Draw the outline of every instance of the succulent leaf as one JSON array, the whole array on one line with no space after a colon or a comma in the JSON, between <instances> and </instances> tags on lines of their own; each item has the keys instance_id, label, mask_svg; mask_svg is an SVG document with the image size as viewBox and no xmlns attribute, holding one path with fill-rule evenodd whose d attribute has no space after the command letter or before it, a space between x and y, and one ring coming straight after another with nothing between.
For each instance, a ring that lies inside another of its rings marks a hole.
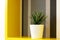
<instances>
[{"instance_id":1,"label":"succulent leaf","mask_svg":"<svg viewBox=\"0 0 60 40\"><path fill-rule=\"evenodd\" d=\"M47 17L47 15L46 17L44 13L35 11L36 12L32 13L33 24L42 24L45 20ZM31 19L31 21L32 21L32 20Z\"/></svg>"}]
</instances>

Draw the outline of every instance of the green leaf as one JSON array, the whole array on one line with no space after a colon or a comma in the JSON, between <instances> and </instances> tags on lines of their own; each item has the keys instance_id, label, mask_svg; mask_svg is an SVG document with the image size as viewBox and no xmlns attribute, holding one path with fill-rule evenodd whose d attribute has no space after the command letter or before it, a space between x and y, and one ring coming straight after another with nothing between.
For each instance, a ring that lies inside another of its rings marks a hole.
<instances>
[{"instance_id":1,"label":"green leaf","mask_svg":"<svg viewBox=\"0 0 60 40\"><path fill-rule=\"evenodd\" d=\"M30 21L33 21L33 24L41 24L45 21L46 17L44 13L40 12L34 11L34 13L32 13L32 19L34 19Z\"/></svg>"}]
</instances>

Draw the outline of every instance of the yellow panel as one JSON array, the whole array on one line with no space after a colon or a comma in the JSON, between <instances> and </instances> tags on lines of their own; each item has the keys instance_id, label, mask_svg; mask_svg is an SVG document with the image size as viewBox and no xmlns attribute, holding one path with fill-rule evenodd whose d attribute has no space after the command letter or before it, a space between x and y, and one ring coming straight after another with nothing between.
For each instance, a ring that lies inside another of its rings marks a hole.
<instances>
[{"instance_id":1,"label":"yellow panel","mask_svg":"<svg viewBox=\"0 0 60 40\"><path fill-rule=\"evenodd\" d=\"M9 38L6 40L59 40L55 38L47 38L37 39L25 38Z\"/></svg>"},{"instance_id":2,"label":"yellow panel","mask_svg":"<svg viewBox=\"0 0 60 40\"><path fill-rule=\"evenodd\" d=\"M6 0L6 19L5 17L6 21L5 19L6 23L5 21L6 29L6 36L5 34L6 38L11 37L21 37L22 33L22 29L21 31L22 27L22 0Z\"/></svg>"}]
</instances>

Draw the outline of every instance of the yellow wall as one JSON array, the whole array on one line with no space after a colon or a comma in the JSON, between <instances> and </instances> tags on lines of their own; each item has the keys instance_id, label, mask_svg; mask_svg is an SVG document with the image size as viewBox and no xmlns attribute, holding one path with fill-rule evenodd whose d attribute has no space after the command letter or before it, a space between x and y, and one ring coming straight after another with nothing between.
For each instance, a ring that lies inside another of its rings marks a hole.
<instances>
[{"instance_id":1,"label":"yellow wall","mask_svg":"<svg viewBox=\"0 0 60 40\"><path fill-rule=\"evenodd\" d=\"M22 19L22 16L21 11L22 13L21 9L22 11L21 7L22 9L21 4L21 0L7 0L7 16L6 14L7 18L7 28L6 26L7 30L6 33L7 31L7 36L10 37L20 37L22 33L21 32L22 27L21 29L22 23L22 21L21 23Z\"/></svg>"}]
</instances>

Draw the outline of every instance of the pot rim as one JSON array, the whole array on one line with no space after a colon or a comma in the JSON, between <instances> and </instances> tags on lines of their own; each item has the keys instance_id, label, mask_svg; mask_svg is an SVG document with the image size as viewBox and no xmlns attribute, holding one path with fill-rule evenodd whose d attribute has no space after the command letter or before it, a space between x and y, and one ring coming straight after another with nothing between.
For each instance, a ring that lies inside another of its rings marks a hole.
<instances>
[{"instance_id":1,"label":"pot rim","mask_svg":"<svg viewBox=\"0 0 60 40\"><path fill-rule=\"evenodd\" d=\"M43 24L29 24L32 25L45 25Z\"/></svg>"},{"instance_id":2,"label":"pot rim","mask_svg":"<svg viewBox=\"0 0 60 40\"><path fill-rule=\"evenodd\" d=\"M43 24L29 24L32 25L45 25Z\"/></svg>"}]
</instances>

